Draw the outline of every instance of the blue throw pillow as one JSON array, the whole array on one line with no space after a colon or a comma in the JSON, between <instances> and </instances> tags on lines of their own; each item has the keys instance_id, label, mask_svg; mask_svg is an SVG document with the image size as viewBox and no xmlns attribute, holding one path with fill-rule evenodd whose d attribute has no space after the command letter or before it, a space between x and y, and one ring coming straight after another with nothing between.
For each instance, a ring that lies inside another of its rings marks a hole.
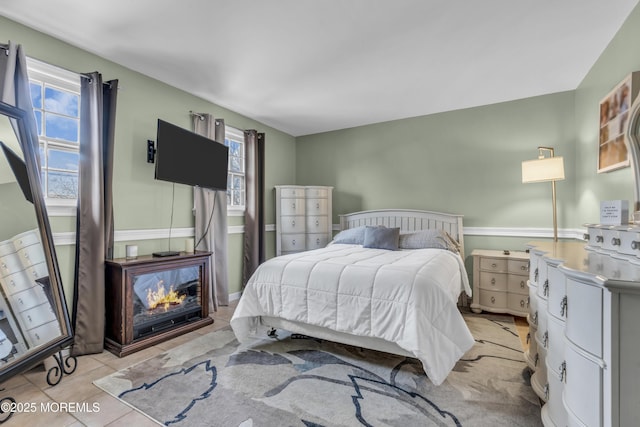
<instances>
[{"instance_id":1,"label":"blue throw pillow","mask_svg":"<svg viewBox=\"0 0 640 427\"><path fill-rule=\"evenodd\" d=\"M391 250L397 250L399 241L399 228L373 227L368 226L365 228L363 248L373 248Z\"/></svg>"},{"instance_id":2,"label":"blue throw pillow","mask_svg":"<svg viewBox=\"0 0 640 427\"><path fill-rule=\"evenodd\" d=\"M364 226L343 230L336 235L333 240L333 243L350 244L355 244L362 245L364 242L365 226Z\"/></svg>"}]
</instances>

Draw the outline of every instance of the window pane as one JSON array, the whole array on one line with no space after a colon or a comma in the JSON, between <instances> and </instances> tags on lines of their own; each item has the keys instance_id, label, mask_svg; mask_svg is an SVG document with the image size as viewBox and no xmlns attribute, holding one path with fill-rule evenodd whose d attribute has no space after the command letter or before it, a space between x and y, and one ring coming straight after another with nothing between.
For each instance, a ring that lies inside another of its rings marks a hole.
<instances>
[{"instance_id":1,"label":"window pane","mask_svg":"<svg viewBox=\"0 0 640 427\"><path fill-rule=\"evenodd\" d=\"M78 120L60 116L53 114L45 113L46 137L54 138L76 143L78 142Z\"/></svg>"},{"instance_id":2,"label":"window pane","mask_svg":"<svg viewBox=\"0 0 640 427\"><path fill-rule=\"evenodd\" d=\"M34 108L38 108L41 109L42 107L42 102L41 85L37 83L31 82L30 83L30 88L32 103Z\"/></svg>"},{"instance_id":3,"label":"window pane","mask_svg":"<svg viewBox=\"0 0 640 427\"><path fill-rule=\"evenodd\" d=\"M48 168L62 169L72 171L77 171L79 162L79 152L73 152L53 149L49 149L48 154Z\"/></svg>"},{"instance_id":4,"label":"window pane","mask_svg":"<svg viewBox=\"0 0 640 427\"><path fill-rule=\"evenodd\" d=\"M236 190L241 190L243 187L243 181L242 177L237 176L233 176L233 189Z\"/></svg>"},{"instance_id":5,"label":"window pane","mask_svg":"<svg viewBox=\"0 0 640 427\"><path fill-rule=\"evenodd\" d=\"M37 127L38 131L38 135L42 135L42 112L38 110L34 110L34 115L35 113Z\"/></svg>"},{"instance_id":6,"label":"window pane","mask_svg":"<svg viewBox=\"0 0 640 427\"><path fill-rule=\"evenodd\" d=\"M239 158L235 157L229 157L230 163L229 169L233 172L243 172L241 162Z\"/></svg>"},{"instance_id":7,"label":"window pane","mask_svg":"<svg viewBox=\"0 0 640 427\"><path fill-rule=\"evenodd\" d=\"M41 143L39 147L39 151L40 163L42 168L46 167L45 161L44 148L44 147ZM44 182L43 180L42 182Z\"/></svg>"},{"instance_id":8,"label":"window pane","mask_svg":"<svg viewBox=\"0 0 640 427\"><path fill-rule=\"evenodd\" d=\"M48 197L67 199L75 199L77 194L78 184L78 175L73 173L60 172L48 171Z\"/></svg>"},{"instance_id":9,"label":"window pane","mask_svg":"<svg viewBox=\"0 0 640 427\"><path fill-rule=\"evenodd\" d=\"M241 144L235 141L230 141L229 146L229 154L230 156L239 157L242 155L241 148Z\"/></svg>"},{"instance_id":10,"label":"window pane","mask_svg":"<svg viewBox=\"0 0 640 427\"><path fill-rule=\"evenodd\" d=\"M78 117L78 111L79 99L78 95L48 87L45 87L45 110L75 117Z\"/></svg>"}]
</instances>

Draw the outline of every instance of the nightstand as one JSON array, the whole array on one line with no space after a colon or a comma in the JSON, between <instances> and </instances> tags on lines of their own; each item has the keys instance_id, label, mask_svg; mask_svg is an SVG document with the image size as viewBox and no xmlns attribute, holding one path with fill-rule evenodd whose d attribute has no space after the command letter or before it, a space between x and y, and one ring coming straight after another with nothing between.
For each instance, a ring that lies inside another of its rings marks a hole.
<instances>
[{"instance_id":1,"label":"nightstand","mask_svg":"<svg viewBox=\"0 0 640 427\"><path fill-rule=\"evenodd\" d=\"M473 256L473 301L471 305L472 312L479 313L483 310L498 313L507 313L517 316L525 317L529 312L529 289L527 283L529 276L529 254L525 252L512 251L508 254L497 250L474 250L471 255Z\"/></svg>"}]
</instances>

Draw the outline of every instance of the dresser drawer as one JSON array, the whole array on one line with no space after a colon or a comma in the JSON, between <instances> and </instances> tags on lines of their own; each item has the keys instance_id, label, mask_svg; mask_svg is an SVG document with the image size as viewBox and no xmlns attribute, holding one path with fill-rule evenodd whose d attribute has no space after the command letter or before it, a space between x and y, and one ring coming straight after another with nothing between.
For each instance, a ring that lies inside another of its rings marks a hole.
<instances>
[{"instance_id":1,"label":"dresser drawer","mask_svg":"<svg viewBox=\"0 0 640 427\"><path fill-rule=\"evenodd\" d=\"M495 291L507 291L507 275L504 273L495 273L480 271L480 288Z\"/></svg>"},{"instance_id":2,"label":"dresser drawer","mask_svg":"<svg viewBox=\"0 0 640 427\"><path fill-rule=\"evenodd\" d=\"M325 234L308 234L306 237L306 241L307 249L316 249L326 247L329 242L329 237Z\"/></svg>"},{"instance_id":3,"label":"dresser drawer","mask_svg":"<svg viewBox=\"0 0 640 427\"><path fill-rule=\"evenodd\" d=\"M326 188L314 187L309 187L305 189L306 193L306 197L309 198L328 198L329 192L330 191Z\"/></svg>"},{"instance_id":4,"label":"dresser drawer","mask_svg":"<svg viewBox=\"0 0 640 427\"><path fill-rule=\"evenodd\" d=\"M508 272L511 273L524 275L528 275L529 269L529 260L515 260L509 259L507 264Z\"/></svg>"},{"instance_id":5,"label":"dresser drawer","mask_svg":"<svg viewBox=\"0 0 640 427\"><path fill-rule=\"evenodd\" d=\"M570 343L566 348L565 354L566 372L565 370L564 400L569 412L574 414L581 422L588 426L598 426L602 425L602 392L603 372L599 365L594 361L582 356Z\"/></svg>"},{"instance_id":6,"label":"dresser drawer","mask_svg":"<svg viewBox=\"0 0 640 427\"><path fill-rule=\"evenodd\" d=\"M281 229L281 233L305 233L305 216L282 216L280 221Z\"/></svg>"},{"instance_id":7,"label":"dresser drawer","mask_svg":"<svg viewBox=\"0 0 640 427\"><path fill-rule=\"evenodd\" d=\"M292 186L290 187L280 188L280 192L281 198L304 198L305 196L305 188L301 186L300 187Z\"/></svg>"},{"instance_id":8,"label":"dresser drawer","mask_svg":"<svg viewBox=\"0 0 640 427\"><path fill-rule=\"evenodd\" d=\"M507 270L507 259L488 258L482 257L480 260L480 269L485 271L506 272Z\"/></svg>"},{"instance_id":9,"label":"dresser drawer","mask_svg":"<svg viewBox=\"0 0 640 427\"><path fill-rule=\"evenodd\" d=\"M48 302L47 297L42 287L36 285L29 289L17 293L9 297L11 302L12 309L16 312L22 312L38 305Z\"/></svg>"},{"instance_id":10,"label":"dresser drawer","mask_svg":"<svg viewBox=\"0 0 640 427\"><path fill-rule=\"evenodd\" d=\"M327 213L328 199L306 199L306 215L326 215Z\"/></svg>"},{"instance_id":11,"label":"dresser drawer","mask_svg":"<svg viewBox=\"0 0 640 427\"><path fill-rule=\"evenodd\" d=\"M491 291L487 290L482 290L480 296L480 305L490 308L501 309L505 309L507 306L507 294L504 292Z\"/></svg>"},{"instance_id":12,"label":"dresser drawer","mask_svg":"<svg viewBox=\"0 0 640 427\"><path fill-rule=\"evenodd\" d=\"M566 289L565 285L566 279L565 275L556 267L549 267L548 272L549 287L548 298L548 305L549 313L555 317L564 320L565 312L564 299L566 295Z\"/></svg>"},{"instance_id":13,"label":"dresser drawer","mask_svg":"<svg viewBox=\"0 0 640 427\"><path fill-rule=\"evenodd\" d=\"M516 312L520 312L522 316L526 316L528 312L529 307L528 306L528 295L518 294L507 294L507 307L512 311Z\"/></svg>"},{"instance_id":14,"label":"dresser drawer","mask_svg":"<svg viewBox=\"0 0 640 427\"><path fill-rule=\"evenodd\" d=\"M320 233L324 232L326 235L328 228L328 216L310 216L312 217L307 217L306 221L307 233Z\"/></svg>"},{"instance_id":15,"label":"dresser drawer","mask_svg":"<svg viewBox=\"0 0 640 427\"><path fill-rule=\"evenodd\" d=\"M306 238L305 234L290 234L288 235L283 235L281 239L281 246L283 252L293 252L305 250Z\"/></svg>"},{"instance_id":16,"label":"dresser drawer","mask_svg":"<svg viewBox=\"0 0 640 427\"><path fill-rule=\"evenodd\" d=\"M281 205L280 207L281 215L296 216L305 215L305 199L295 199L281 199Z\"/></svg>"},{"instance_id":17,"label":"dresser drawer","mask_svg":"<svg viewBox=\"0 0 640 427\"><path fill-rule=\"evenodd\" d=\"M41 244L38 230L31 230L20 234L16 236L12 240L14 245L16 249L16 251L21 249L25 247L37 244Z\"/></svg>"},{"instance_id":18,"label":"dresser drawer","mask_svg":"<svg viewBox=\"0 0 640 427\"><path fill-rule=\"evenodd\" d=\"M5 292L5 294L10 295L23 291L30 288L34 286L34 284L25 271L19 271L19 272L9 275L5 277L0 277L0 281Z\"/></svg>"},{"instance_id":19,"label":"dresser drawer","mask_svg":"<svg viewBox=\"0 0 640 427\"><path fill-rule=\"evenodd\" d=\"M44 277L48 276L48 269L46 263L42 261L42 263L35 264L26 268L24 271L27 276L30 280L35 280Z\"/></svg>"},{"instance_id":20,"label":"dresser drawer","mask_svg":"<svg viewBox=\"0 0 640 427\"><path fill-rule=\"evenodd\" d=\"M567 306L565 326L567 338L576 345L598 357L602 357L602 288L590 285L569 278L566 280L567 302Z\"/></svg>"},{"instance_id":21,"label":"dresser drawer","mask_svg":"<svg viewBox=\"0 0 640 427\"><path fill-rule=\"evenodd\" d=\"M32 346L36 346L41 345L58 337L61 335L61 331L59 325L57 321L51 321L34 328L27 331L28 335L29 335Z\"/></svg>"},{"instance_id":22,"label":"dresser drawer","mask_svg":"<svg viewBox=\"0 0 640 427\"><path fill-rule=\"evenodd\" d=\"M509 293L513 293L517 294L528 295L529 293L529 288L527 284L528 276L517 275L513 274L508 274L508 284L507 286Z\"/></svg>"},{"instance_id":23,"label":"dresser drawer","mask_svg":"<svg viewBox=\"0 0 640 427\"><path fill-rule=\"evenodd\" d=\"M41 325L45 323L50 322L56 320L56 316L52 309L50 304L47 301L47 303L36 306L21 313L19 316L22 320L25 329L31 329Z\"/></svg>"},{"instance_id":24,"label":"dresser drawer","mask_svg":"<svg viewBox=\"0 0 640 427\"><path fill-rule=\"evenodd\" d=\"M42 246L38 243L32 245L24 247L17 252L24 267L32 266L32 265L44 262L45 258L44 252Z\"/></svg>"},{"instance_id":25,"label":"dresser drawer","mask_svg":"<svg viewBox=\"0 0 640 427\"><path fill-rule=\"evenodd\" d=\"M20 271L24 269L24 266L23 266L19 256L17 253L11 253L0 258L0 276L4 277L15 273Z\"/></svg>"},{"instance_id":26,"label":"dresser drawer","mask_svg":"<svg viewBox=\"0 0 640 427\"><path fill-rule=\"evenodd\" d=\"M14 246L12 241L2 241L4 242L0 242L0 258L4 257L6 255L16 252L15 246Z\"/></svg>"}]
</instances>

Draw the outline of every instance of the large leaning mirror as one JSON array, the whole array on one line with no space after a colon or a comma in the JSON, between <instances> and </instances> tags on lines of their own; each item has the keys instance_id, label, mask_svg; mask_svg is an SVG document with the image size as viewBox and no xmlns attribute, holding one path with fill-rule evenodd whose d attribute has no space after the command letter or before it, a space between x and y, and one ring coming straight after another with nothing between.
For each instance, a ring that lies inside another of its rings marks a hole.
<instances>
[{"instance_id":1,"label":"large leaning mirror","mask_svg":"<svg viewBox=\"0 0 640 427\"><path fill-rule=\"evenodd\" d=\"M32 144L24 122L25 111L0 102L0 356L0 383L57 353L72 342L72 330L60 277L51 230L41 189L36 145Z\"/></svg>"}]
</instances>

